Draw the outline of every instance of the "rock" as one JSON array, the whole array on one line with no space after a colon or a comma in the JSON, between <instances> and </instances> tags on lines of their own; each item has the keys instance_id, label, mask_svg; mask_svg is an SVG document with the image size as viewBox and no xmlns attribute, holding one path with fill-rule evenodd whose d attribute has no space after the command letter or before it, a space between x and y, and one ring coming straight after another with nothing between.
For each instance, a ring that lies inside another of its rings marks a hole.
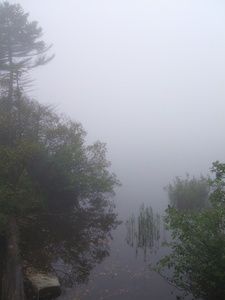
<instances>
[{"instance_id":1,"label":"rock","mask_svg":"<svg viewBox=\"0 0 225 300\"><path fill-rule=\"evenodd\" d=\"M61 295L61 287L59 283L58 278L55 276L48 275L44 274L35 274L31 275L27 275L27 296L29 296L29 299L46 299L44 300L56 298Z\"/></svg>"}]
</instances>

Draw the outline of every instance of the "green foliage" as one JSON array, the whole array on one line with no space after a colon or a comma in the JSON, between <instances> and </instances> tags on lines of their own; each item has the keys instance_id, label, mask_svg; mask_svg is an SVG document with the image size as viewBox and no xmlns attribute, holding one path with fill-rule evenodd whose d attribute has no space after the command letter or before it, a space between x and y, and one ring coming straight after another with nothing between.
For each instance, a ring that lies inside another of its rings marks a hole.
<instances>
[{"instance_id":1,"label":"green foliage","mask_svg":"<svg viewBox=\"0 0 225 300\"><path fill-rule=\"evenodd\" d=\"M218 162L213 164L212 172L216 174L215 179L210 181L213 188L210 198L211 203L210 207L195 212L191 212L187 210L179 211L176 207L168 206L165 219L166 228L170 231L172 240L165 245L171 248L171 253L158 262L155 270L169 281L185 291L192 293L197 298L211 300L218 299L220 300L225 299L225 211L223 203L224 201L224 195L223 190L225 185L224 181L225 175L225 165ZM171 268L173 272L173 276L169 278L164 275L165 268Z\"/></svg>"},{"instance_id":2,"label":"green foliage","mask_svg":"<svg viewBox=\"0 0 225 300\"><path fill-rule=\"evenodd\" d=\"M0 142L0 210L6 214L18 213L28 211L35 208L42 207L51 210L67 210L71 211L75 205L80 205L85 206L94 210L103 210L108 208L112 204L108 198L114 194L113 188L120 183L116 178L115 174L111 174L108 169L110 165L106 158L106 144L98 142L88 146L85 145L85 132L81 125L55 113L53 109L23 97L19 102L15 102L12 113L10 114L11 118L7 117L7 110L4 109L4 97L0 103Z\"/></svg>"},{"instance_id":3,"label":"green foliage","mask_svg":"<svg viewBox=\"0 0 225 300\"><path fill-rule=\"evenodd\" d=\"M215 174L215 178L212 180L210 180L210 184L212 188L213 191L210 197L210 198L213 203L217 203L219 205L223 205L224 207L225 199L225 164L218 161L214 162L212 167L211 170L212 173Z\"/></svg>"},{"instance_id":4,"label":"green foliage","mask_svg":"<svg viewBox=\"0 0 225 300\"><path fill-rule=\"evenodd\" d=\"M170 205L176 207L180 211L188 210L191 211L201 210L203 208L207 206L208 202L209 190L210 192L209 183L209 179L201 175L199 178L194 177L190 178L188 174L187 174L185 179L183 179L176 177L172 184L170 184L164 188L168 194Z\"/></svg>"},{"instance_id":5,"label":"green foliage","mask_svg":"<svg viewBox=\"0 0 225 300\"><path fill-rule=\"evenodd\" d=\"M50 61L53 57L46 57L46 53L50 48L40 39L42 36L42 28L38 26L37 21L29 22L28 18L29 14L25 13L19 4L11 4L8 2L0 3L0 73L1 77L0 84L3 90L6 90L8 97L8 103L12 104L12 99L19 86L19 83L23 85L28 83L24 75L32 68L45 64Z\"/></svg>"},{"instance_id":6,"label":"green foliage","mask_svg":"<svg viewBox=\"0 0 225 300\"><path fill-rule=\"evenodd\" d=\"M5 146L0 146L0 207L0 211L6 214L10 214L26 210L27 206L30 208L36 206L37 197L35 193L34 184L31 179L29 175L28 168L29 161L30 161L35 150L35 147L31 144L26 144L25 142L21 142L17 147L13 149L9 147Z\"/></svg>"},{"instance_id":7,"label":"green foliage","mask_svg":"<svg viewBox=\"0 0 225 300\"><path fill-rule=\"evenodd\" d=\"M74 207L78 206L93 211L105 212L113 209L113 202L110 198L114 193L114 187L120 184L115 175L109 172L110 163L106 158L106 145L98 141L89 146L85 144L86 133L81 125L62 115L56 114L52 108L30 100L24 95L24 88L28 82L24 76L32 68L46 64L54 57L45 57L49 47L41 40L42 34L42 29L38 27L37 22L28 22L29 14L25 13L19 4L12 5L8 2L2 2L0 6L0 86L1 90L0 109L0 220L6 220L8 215L23 213L42 208L47 210L74 211Z\"/></svg>"}]
</instances>

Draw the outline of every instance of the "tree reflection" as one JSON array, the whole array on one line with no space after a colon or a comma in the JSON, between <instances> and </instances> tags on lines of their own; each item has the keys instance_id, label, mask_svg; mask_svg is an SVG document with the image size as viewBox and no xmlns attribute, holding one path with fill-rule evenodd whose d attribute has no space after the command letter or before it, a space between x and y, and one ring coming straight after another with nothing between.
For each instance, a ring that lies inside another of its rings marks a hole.
<instances>
[{"instance_id":1,"label":"tree reflection","mask_svg":"<svg viewBox=\"0 0 225 300\"><path fill-rule=\"evenodd\" d=\"M119 223L116 215L111 208L107 212L102 210L98 213L96 210L80 209L70 214L56 213L55 214L31 215L25 219L21 220L21 241L22 257L25 263L25 271L28 272L30 267L39 272L52 273L57 275L62 285L69 287L76 283L84 283L88 282L88 275L95 265L100 262L109 255L109 242L111 238L111 231L116 228Z\"/></svg>"}]
</instances>

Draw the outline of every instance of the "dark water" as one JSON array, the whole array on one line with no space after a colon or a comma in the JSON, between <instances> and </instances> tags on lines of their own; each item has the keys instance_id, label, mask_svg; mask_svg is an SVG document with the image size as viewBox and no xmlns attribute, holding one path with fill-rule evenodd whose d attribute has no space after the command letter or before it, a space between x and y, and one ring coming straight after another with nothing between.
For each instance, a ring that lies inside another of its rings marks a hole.
<instances>
[{"instance_id":1,"label":"dark water","mask_svg":"<svg viewBox=\"0 0 225 300\"><path fill-rule=\"evenodd\" d=\"M172 293L175 291L164 280L155 273L150 271L148 267L148 263L153 263L161 255L149 252L146 256L140 248L137 255L135 248L130 247L125 241L126 231L124 224L121 224L113 235L113 240L110 244L110 256L106 257L103 261L92 270L89 277L89 284L77 286L69 291L69 288L61 299L122 299L177 299Z\"/></svg>"},{"instance_id":2,"label":"dark water","mask_svg":"<svg viewBox=\"0 0 225 300\"><path fill-rule=\"evenodd\" d=\"M141 299L145 300L149 299L156 300L174 300L179 293L175 288L170 286L166 281L157 274L151 271L148 267L149 264L155 264L158 259L164 255L166 251L162 249L156 250L156 252L150 250L145 253L144 249L138 249L138 254L136 251L136 246L132 247L126 243L125 239L126 235L126 227L122 223L113 234L113 239L109 244L110 248L109 255L90 272L88 284L78 285L71 289L66 289L64 295L59 299L83 299L87 300L96 299L113 299L130 300Z\"/></svg>"},{"instance_id":3,"label":"dark water","mask_svg":"<svg viewBox=\"0 0 225 300\"><path fill-rule=\"evenodd\" d=\"M26 263L27 271L34 270L54 274L58 276L63 288L63 295L57 299L66 300L75 300L126 299L133 300L137 299L168 300L176 300L177 290L156 273L151 271L148 266L150 264L155 264L157 260L164 256L168 250L160 247L161 240L165 240L166 236L162 230L160 239L155 242L153 246L144 248L136 247L136 242L127 241L127 227L125 226L126 216L124 219L120 213L118 217L111 211L103 211L96 213L96 211L78 211L75 216L66 214L59 214L44 215L41 217L31 216L27 220L23 220L21 226L21 245L23 258ZM118 222L118 219L124 222Z\"/></svg>"},{"instance_id":4,"label":"dark water","mask_svg":"<svg viewBox=\"0 0 225 300\"><path fill-rule=\"evenodd\" d=\"M0 296L2 293L2 283L3 271L5 266L6 256L6 250L5 252L6 246L6 241L4 237L0 235L0 294L1 292Z\"/></svg>"}]
</instances>

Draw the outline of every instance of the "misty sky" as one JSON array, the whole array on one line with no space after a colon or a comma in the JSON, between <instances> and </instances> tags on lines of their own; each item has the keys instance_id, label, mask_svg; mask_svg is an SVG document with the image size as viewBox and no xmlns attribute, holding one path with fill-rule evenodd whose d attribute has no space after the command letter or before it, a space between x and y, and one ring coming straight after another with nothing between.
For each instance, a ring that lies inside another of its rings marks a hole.
<instances>
[{"instance_id":1,"label":"misty sky","mask_svg":"<svg viewBox=\"0 0 225 300\"><path fill-rule=\"evenodd\" d=\"M49 44L53 43L52 52L57 55L51 63L34 71L32 77L36 79L36 89L30 94L40 102L57 104L57 111L65 113L76 121L81 122L88 133L87 141L100 140L107 143L109 160L111 160L114 170L125 186L133 192L135 184L139 193L146 186L150 192L154 185L161 189L177 175L184 176L186 172L197 175L208 173L213 161L218 160L225 163L225 4L224 0L74 0L22 0L9 3L20 3L25 12L30 12L30 20L36 20L43 29L44 33L43 39Z\"/></svg>"}]
</instances>

